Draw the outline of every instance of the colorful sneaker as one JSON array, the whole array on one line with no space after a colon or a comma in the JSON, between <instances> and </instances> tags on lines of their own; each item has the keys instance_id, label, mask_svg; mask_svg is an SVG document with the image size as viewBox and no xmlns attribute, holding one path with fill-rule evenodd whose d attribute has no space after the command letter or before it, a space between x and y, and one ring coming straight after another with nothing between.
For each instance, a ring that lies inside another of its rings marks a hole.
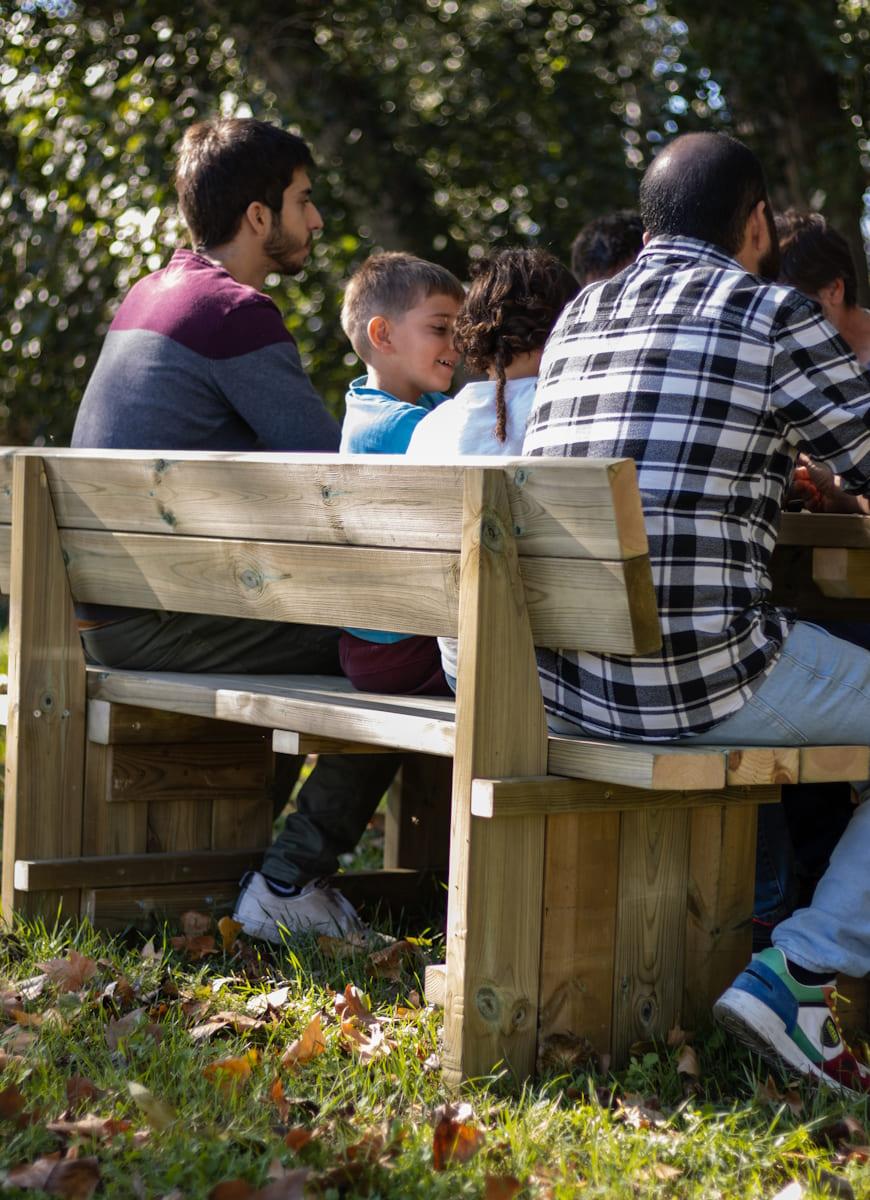
<instances>
[{"instance_id":1,"label":"colorful sneaker","mask_svg":"<svg viewBox=\"0 0 870 1200\"><path fill-rule=\"evenodd\" d=\"M789 972L784 954L774 946L759 953L713 1006L715 1019L738 1039L774 1065L784 1066L845 1093L870 1094L870 1069L860 1063L844 1041L832 1003L834 985L813 986L800 983Z\"/></svg>"},{"instance_id":2,"label":"colorful sneaker","mask_svg":"<svg viewBox=\"0 0 870 1200\"><path fill-rule=\"evenodd\" d=\"M289 896L278 894L270 889L264 876L258 872L250 872L241 880L242 888L233 917L248 935L275 943L282 942L281 931L313 933L323 933L335 936L361 932L364 927L356 911L347 899L323 880L314 880L307 884L297 893Z\"/></svg>"}]
</instances>

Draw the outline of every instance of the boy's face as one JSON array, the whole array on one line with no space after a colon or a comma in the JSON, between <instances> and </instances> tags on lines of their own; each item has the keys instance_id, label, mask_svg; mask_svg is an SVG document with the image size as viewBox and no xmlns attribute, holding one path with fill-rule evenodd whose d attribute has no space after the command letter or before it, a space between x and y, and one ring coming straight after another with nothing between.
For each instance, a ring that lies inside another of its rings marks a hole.
<instances>
[{"instance_id":1,"label":"boy's face","mask_svg":"<svg viewBox=\"0 0 870 1200\"><path fill-rule=\"evenodd\" d=\"M392 350L389 367L391 376L400 376L407 387L419 394L445 391L450 387L458 356L453 344L453 327L460 305L459 301L447 295L436 294L426 298L397 319L389 321L389 340Z\"/></svg>"}]
</instances>

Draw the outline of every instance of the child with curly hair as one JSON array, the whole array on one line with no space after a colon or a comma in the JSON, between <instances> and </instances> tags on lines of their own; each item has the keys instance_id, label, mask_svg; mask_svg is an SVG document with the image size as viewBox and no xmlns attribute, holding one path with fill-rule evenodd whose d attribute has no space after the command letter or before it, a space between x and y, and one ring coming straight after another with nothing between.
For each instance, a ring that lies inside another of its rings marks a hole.
<instances>
[{"instance_id":1,"label":"child with curly hair","mask_svg":"<svg viewBox=\"0 0 870 1200\"><path fill-rule=\"evenodd\" d=\"M487 379L466 384L455 397L442 403L419 422L411 438L407 455L419 461L445 461L460 455L521 455L526 421L531 408L542 351L548 337L563 308L580 291L575 277L552 255L544 250L514 248L501 251L476 263L472 283L454 324L454 343L470 369L484 373Z\"/></svg>"},{"instance_id":2,"label":"child with curly hair","mask_svg":"<svg viewBox=\"0 0 870 1200\"><path fill-rule=\"evenodd\" d=\"M405 456L420 461L449 461L460 455L520 456L544 345L562 310L580 289L574 275L552 255L540 249L506 249L476 264L473 281L454 324L454 344L472 370L486 373L487 379L468 383L453 398L445 401L418 422ZM443 670L448 684L455 691L457 640L438 638Z\"/></svg>"}]
</instances>

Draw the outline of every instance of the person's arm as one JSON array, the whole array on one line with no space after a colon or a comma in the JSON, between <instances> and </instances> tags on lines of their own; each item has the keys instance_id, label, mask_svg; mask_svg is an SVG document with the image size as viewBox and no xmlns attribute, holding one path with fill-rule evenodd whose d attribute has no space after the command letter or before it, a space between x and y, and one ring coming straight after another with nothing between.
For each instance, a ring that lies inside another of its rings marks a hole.
<instances>
[{"instance_id":1,"label":"person's arm","mask_svg":"<svg viewBox=\"0 0 870 1200\"><path fill-rule=\"evenodd\" d=\"M797 309L793 310L775 339L771 375L771 394L773 406L790 443L838 476L845 492L870 493L870 373L863 370L848 346L810 301L802 301ZM834 481L820 474L808 481L829 495Z\"/></svg>"},{"instance_id":2,"label":"person's arm","mask_svg":"<svg viewBox=\"0 0 870 1200\"><path fill-rule=\"evenodd\" d=\"M213 381L228 403L255 433L263 449L305 452L337 452L340 439L339 425L326 409L303 368L296 344L286 329L278 309L264 297L262 302L238 307L228 314L221 332L222 345L215 348L219 355L223 349L227 356L212 358Z\"/></svg>"}]
</instances>

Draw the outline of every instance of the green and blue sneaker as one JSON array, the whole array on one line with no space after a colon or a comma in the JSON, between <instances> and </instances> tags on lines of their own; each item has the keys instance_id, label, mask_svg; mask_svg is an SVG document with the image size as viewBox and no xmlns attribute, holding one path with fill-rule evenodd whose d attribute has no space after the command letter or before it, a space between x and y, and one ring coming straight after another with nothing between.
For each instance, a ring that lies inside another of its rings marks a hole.
<instances>
[{"instance_id":1,"label":"green and blue sneaker","mask_svg":"<svg viewBox=\"0 0 870 1200\"><path fill-rule=\"evenodd\" d=\"M842 1092L861 1094L870 1093L870 1070L859 1062L844 1040L833 1005L834 983L811 985L801 983L790 973L784 953L774 946L760 952L716 1002L713 1010L716 1020L738 1039L774 1065L784 1066Z\"/></svg>"}]
</instances>

